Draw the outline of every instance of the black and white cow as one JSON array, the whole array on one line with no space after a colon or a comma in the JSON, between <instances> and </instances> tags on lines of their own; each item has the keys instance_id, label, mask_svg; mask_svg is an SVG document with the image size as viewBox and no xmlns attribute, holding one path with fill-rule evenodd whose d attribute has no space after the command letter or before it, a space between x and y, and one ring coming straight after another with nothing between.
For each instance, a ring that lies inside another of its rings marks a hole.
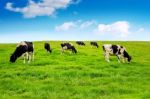
<instances>
[{"instance_id":1,"label":"black and white cow","mask_svg":"<svg viewBox=\"0 0 150 99\"><path fill-rule=\"evenodd\" d=\"M118 59L118 61L119 63L122 59L123 64L124 62L128 62L128 64L131 60L131 55L130 57L125 48L125 47L119 45L105 44L102 46L103 48L105 59L107 62L111 62L109 60L109 55L116 55Z\"/></svg>"},{"instance_id":2,"label":"black and white cow","mask_svg":"<svg viewBox=\"0 0 150 99\"><path fill-rule=\"evenodd\" d=\"M27 58L29 64L32 57L32 60L34 60L34 46L32 42L22 41L24 42L20 42L17 46L14 52L11 56L10 58L10 62L14 63L17 59L18 58L21 56L25 57L24 58L24 61L23 62L25 63Z\"/></svg>"},{"instance_id":3,"label":"black and white cow","mask_svg":"<svg viewBox=\"0 0 150 99\"><path fill-rule=\"evenodd\" d=\"M78 45L85 46L85 43L82 41L76 41L76 42Z\"/></svg>"},{"instance_id":4,"label":"black and white cow","mask_svg":"<svg viewBox=\"0 0 150 99\"><path fill-rule=\"evenodd\" d=\"M96 46L98 48L99 47L97 43L98 42L91 42L89 43L93 46Z\"/></svg>"},{"instance_id":5,"label":"black and white cow","mask_svg":"<svg viewBox=\"0 0 150 99\"><path fill-rule=\"evenodd\" d=\"M64 50L69 50L73 52L71 53L77 53L77 51L73 45L74 44L68 43L61 43L62 52L64 52Z\"/></svg>"},{"instance_id":6,"label":"black and white cow","mask_svg":"<svg viewBox=\"0 0 150 99\"><path fill-rule=\"evenodd\" d=\"M52 52L52 50L49 43L45 43L44 46L45 50L50 53Z\"/></svg>"}]
</instances>

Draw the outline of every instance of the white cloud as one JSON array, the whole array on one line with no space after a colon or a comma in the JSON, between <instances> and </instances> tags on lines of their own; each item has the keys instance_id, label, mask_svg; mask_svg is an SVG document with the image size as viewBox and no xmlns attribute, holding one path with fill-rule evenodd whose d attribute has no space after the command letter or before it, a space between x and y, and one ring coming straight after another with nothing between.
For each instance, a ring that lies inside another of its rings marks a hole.
<instances>
[{"instance_id":1,"label":"white cloud","mask_svg":"<svg viewBox=\"0 0 150 99\"><path fill-rule=\"evenodd\" d=\"M87 21L81 24L80 27L81 28L86 28L92 25L96 24L96 21L92 20L93 21Z\"/></svg>"},{"instance_id":2,"label":"white cloud","mask_svg":"<svg viewBox=\"0 0 150 99\"><path fill-rule=\"evenodd\" d=\"M61 25L55 27L55 30L58 31L66 31L71 29L72 28L76 27L76 23L74 22L66 22Z\"/></svg>"},{"instance_id":3,"label":"white cloud","mask_svg":"<svg viewBox=\"0 0 150 99\"><path fill-rule=\"evenodd\" d=\"M55 29L56 32L60 32L65 33L71 32L71 34L76 33L84 33L92 35L90 36L95 35L97 37L111 38L114 39L127 39L132 37L130 36L136 35L138 35L134 33L140 33L146 30L143 28L133 28L128 21L117 21L110 24L106 24L98 23L97 21L93 20L89 20L85 21L81 20L76 20L78 21L73 21L65 22L61 24L56 26Z\"/></svg>"},{"instance_id":4,"label":"white cloud","mask_svg":"<svg viewBox=\"0 0 150 99\"><path fill-rule=\"evenodd\" d=\"M79 30L87 28L94 24L96 24L96 21L92 20L93 21L86 21L79 20L75 21L65 22L64 23L55 27L55 30L58 31L67 31L71 29Z\"/></svg>"},{"instance_id":5,"label":"white cloud","mask_svg":"<svg viewBox=\"0 0 150 99\"><path fill-rule=\"evenodd\" d=\"M130 33L129 28L130 30L130 24L126 21L119 21L115 22L111 24L99 24L97 28L97 32L99 33L110 34L108 33L113 34L114 34L121 37L127 37Z\"/></svg>"},{"instance_id":6,"label":"white cloud","mask_svg":"<svg viewBox=\"0 0 150 99\"><path fill-rule=\"evenodd\" d=\"M22 13L24 17L28 18L32 18L38 16L52 16L55 12L57 9L63 9L67 7L71 4L76 4L80 2L80 0L75 0L77 1L73 0L42 0L39 2L35 2L31 0L29 0L29 2L27 6L21 8L17 7L13 7L13 4L9 2L6 4L6 9L10 10L11 11L18 12Z\"/></svg>"}]
</instances>

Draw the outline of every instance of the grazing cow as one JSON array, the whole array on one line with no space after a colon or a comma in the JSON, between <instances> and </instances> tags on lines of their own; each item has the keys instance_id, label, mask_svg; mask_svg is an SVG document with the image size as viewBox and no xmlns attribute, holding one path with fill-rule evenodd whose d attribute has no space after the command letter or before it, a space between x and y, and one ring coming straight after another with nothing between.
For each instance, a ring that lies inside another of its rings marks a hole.
<instances>
[{"instance_id":1,"label":"grazing cow","mask_svg":"<svg viewBox=\"0 0 150 99\"><path fill-rule=\"evenodd\" d=\"M10 62L14 63L17 59L18 58L23 55L24 57L24 62L25 64L27 58L29 64L32 57L32 60L34 60L34 52L33 54L34 50L34 46L32 42L22 41L24 42L20 42L17 46L14 52L11 56L10 58Z\"/></svg>"},{"instance_id":2,"label":"grazing cow","mask_svg":"<svg viewBox=\"0 0 150 99\"><path fill-rule=\"evenodd\" d=\"M98 42L91 42L89 43L93 46L96 46L98 48L99 47L97 43Z\"/></svg>"},{"instance_id":3,"label":"grazing cow","mask_svg":"<svg viewBox=\"0 0 150 99\"><path fill-rule=\"evenodd\" d=\"M45 50L50 53L52 52L52 48L51 50L50 45L49 43L45 43L44 46Z\"/></svg>"},{"instance_id":4,"label":"grazing cow","mask_svg":"<svg viewBox=\"0 0 150 99\"><path fill-rule=\"evenodd\" d=\"M76 41L76 42L78 45L85 46L85 43L82 41Z\"/></svg>"},{"instance_id":5,"label":"grazing cow","mask_svg":"<svg viewBox=\"0 0 150 99\"><path fill-rule=\"evenodd\" d=\"M69 50L73 52L71 53L77 53L77 51L73 45L69 43L63 43L61 44L62 50L63 53L64 51L65 50Z\"/></svg>"},{"instance_id":6,"label":"grazing cow","mask_svg":"<svg viewBox=\"0 0 150 99\"><path fill-rule=\"evenodd\" d=\"M125 61L129 63L131 60L131 55L130 57L125 48L125 47L119 45L105 44L104 43L103 48L105 59L107 62L111 62L109 60L109 55L116 55L118 59L118 62L122 61L121 60L121 58L124 64Z\"/></svg>"}]
</instances>

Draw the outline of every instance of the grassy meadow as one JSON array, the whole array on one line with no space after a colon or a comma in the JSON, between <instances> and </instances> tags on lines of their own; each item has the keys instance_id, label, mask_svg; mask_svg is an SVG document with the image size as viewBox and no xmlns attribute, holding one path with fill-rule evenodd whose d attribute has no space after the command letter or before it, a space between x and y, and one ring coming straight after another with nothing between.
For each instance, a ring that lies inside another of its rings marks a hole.
<instances>
[{"instance_id":1,"label":"grassy meadow","mask_svg":"<svg viewBox=\"0 0 150 99\"><path fill-rule=\"evenodd\" d=\"M0 44L0 99L150 99L150 42L114 42L116 41L111 42L99 41L98 43L100 47L99 48L91 47L89 41L85 42L87 46L80 46L72 42L75 46L78 51L78 54L70 54L69 50L62 54L60 52L60 42L54 41L49 41L53 50L51 54L47 53L44 49L44 41L42 42L34 42L35 50L35 61L28 64L23 64L23 59L19 58L15 63L10 63L9 58L11 54L16 49L16 44ZM104 59L102 48L101 46L106 43L119 44L125 46L127 50L132 57L131 64L119 63L118 64L117 57L113 56L110 57L110 63L107 63Z\"/></svg>"}]
</instances>

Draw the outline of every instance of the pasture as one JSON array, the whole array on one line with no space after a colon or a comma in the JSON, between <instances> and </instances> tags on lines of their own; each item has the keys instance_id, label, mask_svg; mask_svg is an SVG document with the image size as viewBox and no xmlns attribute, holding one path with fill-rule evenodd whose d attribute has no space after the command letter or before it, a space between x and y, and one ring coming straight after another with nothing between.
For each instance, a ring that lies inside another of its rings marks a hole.
<instances>
[{"instance_id":1,"label":"pasture","mask_svg":"<svg viewBox=\"0 0 150 99\"><path fill-rule=\"evenodd\" d=\"M16 44L0 44L0 99L150 99L150 42L118 42L112 41L114 42L99 41L98 43L100 47L98 48L90 46L90 42L87 41L85 42L86 46L80 46L73 42L72 42L75 46L78 52L77 54L70 54L69 50L62 54L60 52L60 41L50 41L52 49L52 53L47 53L44 49L44 41L42 42L34 42L35 52L35 61L28 64L23 64L23 59L19 58L14 64L10 63L9 60L10 54L16 49ZM104 59L102 48L101 46L106 43L119 44L125 46L128 52L132 57L131 64L118 63L116 56L110 56L110 63L107 63Z\"/></svg>"}]
</instances>

